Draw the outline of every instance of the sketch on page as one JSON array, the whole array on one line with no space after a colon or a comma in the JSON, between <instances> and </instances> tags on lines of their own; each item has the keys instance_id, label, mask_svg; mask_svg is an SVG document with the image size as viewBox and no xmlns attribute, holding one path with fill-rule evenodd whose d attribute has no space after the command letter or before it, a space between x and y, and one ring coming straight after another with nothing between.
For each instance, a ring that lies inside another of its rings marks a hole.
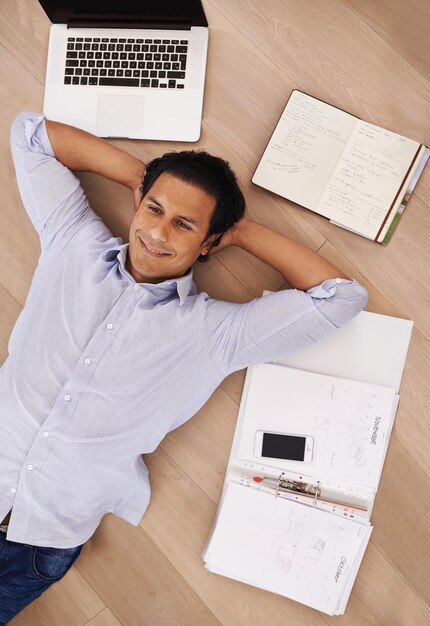
<instances>
[{"instance_id":1,"label":"sketch on page","mask_svg":"<svg viewBox=\"0 0 430 626\"><path fill-rule=\"evenodd\" d=\"M370 533L369 528L355 522L338 518L330 514L306 507L232 483L228 487L207 555L207 562L245 580L331 613L335 610L350 570L354 567L356 556L363 541L367 540ZM265 528L271 532L256 532Z\"/></svg>"}]
</instances>

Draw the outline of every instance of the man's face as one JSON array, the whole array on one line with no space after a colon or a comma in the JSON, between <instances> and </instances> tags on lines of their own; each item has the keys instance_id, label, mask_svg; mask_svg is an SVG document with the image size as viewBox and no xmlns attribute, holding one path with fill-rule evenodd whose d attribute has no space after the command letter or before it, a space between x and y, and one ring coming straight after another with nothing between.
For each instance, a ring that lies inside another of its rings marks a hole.
<instances>
[{"instance_id":1,"label":"man's face","mask_svg":"<svg viewBox=\"0 0 430 626\"><path fill-rule=\"evenodd\" d=\"M216 199L201 189L183 181L165 171L158 177L141 202L136 212L130 228L129 247L126 264L127 269L137 282L158 283L170 278L182 277L200 254L207 254L214 236L204 241L216 203Z\"/></svg>"}]
</instances>

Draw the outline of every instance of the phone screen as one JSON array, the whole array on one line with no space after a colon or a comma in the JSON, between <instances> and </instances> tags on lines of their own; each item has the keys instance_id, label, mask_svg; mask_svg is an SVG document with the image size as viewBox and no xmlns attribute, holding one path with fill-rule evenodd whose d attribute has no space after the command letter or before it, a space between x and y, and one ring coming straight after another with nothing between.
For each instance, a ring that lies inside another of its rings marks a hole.
<instances>
[{"instance_id":1,"label":"phone screen","mask_svg":"<svg viewBox=\"0 0 430 626\"><path fill-rule=\"evenodd\" d=\"M305 449L306 437L287 435L268 433L263 433L262 453L260 454L264 457L267 457L300 461L303 461L305 456Z\"/></svg>"}]
</instances>

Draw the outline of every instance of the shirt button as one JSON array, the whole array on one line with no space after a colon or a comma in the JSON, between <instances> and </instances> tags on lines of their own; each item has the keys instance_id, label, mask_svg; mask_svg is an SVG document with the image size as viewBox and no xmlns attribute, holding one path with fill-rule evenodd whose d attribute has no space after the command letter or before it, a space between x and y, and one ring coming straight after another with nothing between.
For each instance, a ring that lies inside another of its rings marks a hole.
<instances>
[{"instance_id":1,"label":"shirt button","mask_svg":"<svg viewBox=\"0 0 430 626\"><path fill-rule=\"evenodd\" d=\"M336 278L336 283L339 284L343 281L342 280L341 278Z\"/></svg>"},{"instance_id":2,"label":"shirt button","mask_svg":"<svg viewBox=\"0 0 430 626\"><path fill-rule=\"evenodd\" d=\"M139 285L137 284L134 285L134 290L137 291L139 290Z\"/></svg>"},{"instance_id":3,"label":"shirt button","mask_svg":"<svg viewBox=\"0 0 430 626\"><path fill-rule=\"evenodd\" d=\"M16 491L16 488L12 487L14 488L11 488L11 492L14 493L16 493L17 489Z\"/></svg>"},{"instance_id":4,"label":"shirt button","mask_svg":"<svg viewBox=\"0 0 430 626\"><path fill-rule=\"evenodd\" d=\"M85 365L89 365L91 364L91 360L90 358L86 358L84 361Z\"/></svg>"},{"instance_id":5,"label":"shirt button","mask_svg":"<svg viewBox=\"0 0 430 626\"><path fill-rule=\"evenodd\" d=\"M107 326L107 330L112 330L114 327L115 326L111 323L108 323Z\"/></svg>"},{"instance_id":6,"label":"shirt button","mask_svg":"<svg viewBox=\"0 0 430 626\"><path fill-rule=\"evenodd\" d=\"M43 436L46 438L50 436L50 433L47 431L43 433Z\"/></svg>"},{"instance_id":7,"label":"shirt button","mask_svg":"<svg viewBox=\"0 0 430 626\"><path fill-rule=\"evenodd\" d=\"M27 464L27 468L29 471L33 470L33 465L29 464L28 466Z\"/></svg>"},{"instance_id":8,"label":"shirt button","mask_svg":"<svg viewBox=\"0 0 430 626\"><path fill-rule=\"evenodd\" d=\"M67 402L69 402L71 400L71 396L67 394L64 396L64 400Z\"/></svg>"}]
</instances>

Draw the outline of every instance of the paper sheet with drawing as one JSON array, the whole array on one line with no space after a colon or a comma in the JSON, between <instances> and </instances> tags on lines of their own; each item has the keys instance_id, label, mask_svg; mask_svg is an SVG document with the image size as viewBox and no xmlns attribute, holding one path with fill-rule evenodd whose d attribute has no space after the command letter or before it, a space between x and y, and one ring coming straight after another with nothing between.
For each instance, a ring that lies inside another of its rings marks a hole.
<instances>
[{"instance_id":1,"label":"paper sheet with drawing","mask_svg":"<svg viewBox=\"0 0 430 626\"><path fill-rule=\"evenodd\" d=\"M263 364L254 367L243 414L243 423L235 456L239 458L267 464L283 471L304 472L318 480L349 484L376 491L378 485L393 420L394 409L398 398L395 389L297 370L281 365ZM263 459L254 455L255 432L262 430L312 436L314 440L313 460L306 464L294 461Z\"/></svg>"},{"instance_id":2,"label":"paper sheet with drawing","mask_svg":"<svg viewBox=\"0 0 430 626\"><path fill-rule=\"evenodd\" d=\"M330 614L336 613L350 575L354 576L371 533L371 528L349 520L340 519L330 514L296 504L259 491L248 489L232 483L228 485L222 507L206 558L210 570L222 569L223 573L281 594Z\"/></svg>"}]
</instances>

